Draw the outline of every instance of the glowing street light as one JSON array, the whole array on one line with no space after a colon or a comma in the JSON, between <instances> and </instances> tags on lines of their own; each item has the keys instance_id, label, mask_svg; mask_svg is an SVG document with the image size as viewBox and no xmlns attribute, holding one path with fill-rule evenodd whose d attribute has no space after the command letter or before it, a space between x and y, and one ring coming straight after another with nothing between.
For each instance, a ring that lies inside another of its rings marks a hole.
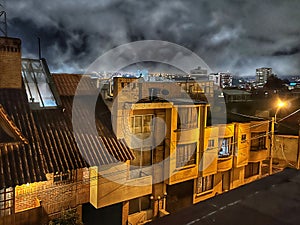
<instances>
[{"instance_id":1,"label":"glowing street light","mask_svg":"<svg viewBox=\"0 0 300 225\"><path fill-rule=\"evenodd\" d=\"M278 100L277 105L277 107L274 117L272 117L271 132L271 143L270 156L269 165L270 163L269 168L269 175L273 174L272 173L273 157L274 148L275 144L275 137L274 133L275 131L274 127L275 129L275 124L277 120L277 114L281 108L285 106L286 104L287 103L280 100Z\"/></svg>"}]
</instances>

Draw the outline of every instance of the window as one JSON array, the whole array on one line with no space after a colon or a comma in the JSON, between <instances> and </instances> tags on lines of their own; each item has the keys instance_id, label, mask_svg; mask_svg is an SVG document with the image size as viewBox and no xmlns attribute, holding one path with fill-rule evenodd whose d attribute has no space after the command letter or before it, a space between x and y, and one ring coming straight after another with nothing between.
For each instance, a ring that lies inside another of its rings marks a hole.
<instances>
[{"instance_id":1,"label":"window","mask_svg":"<svg viewBox=\"0 0 300 225\"><path fill-rule=\"evenodd\" d=\"M241 138L241 142L245 142L247 138L247 135L246 134L242 134Z\"/></svg>"},{"instance_id":2,"label":"window","mask_svg":"<svg viewBox=\"0 0 300 225\"><path fill-rule=\"evenodd\" d=\"M197 143L193 143L191 144L181 144L177 145L176 158L176 167L178 168L190 165L196 164L196 157L197 147Z\"/></svg>"},{"instance_id":3,"label":"window","mask_svg":"<svg viewBox=\"0 0 300 225\"><path fill-rule=\"evenodd\" d=\"M230 156L232 152L232 138L225 138L223 139L219 139L219 158L226 157Z\"/></svg>"},{"instance_id":4,"label":"window","mask_svg":"<svg viewBox=\"0 0 300 225\"><path fill-rule=\"evenodd\" d=\"M205 192L213 189L214 181L214 175L209 175L211 176L202 177L198 177L197 182L197 194Z\"/></svg>"},{"instance_id":5,"label":"window","mask_svg":"<svg viewBox=\"0 0 300 225\"><path fill-rule=\"evenodd\" d=\"M256 163L248 163L247 167L246 165L245 168L245 172L244 177L247 178L257 175L259 175L259 171L260 163L258 162Z\"/></svg>"},{"instance_id":6,"label":"window","mask_svg":"<svg viewBox=\"0 0 300 225\"><path fill-rule=\"evenodd\" d=\"M195 107L181 107L183 108L178 108L178 112L177 127L179 129L184 129L197 128L198 126L198 109Z\"/></svg>"},{"instance_id":7,"label":"window","mask_svg":"<svg viewBox=\"0 0 300 225\"><path fill-rule=\"evenodd\" d=\"M136 178L146 176L148 176L152 174L152 166L151 168L152 162L152 150L149 148L142 148L140 149L133 149L134 155L135 155L135 159L130 161L130 177L132 178Z\"/></svg>"},{"instance_id":8,"label":"window","mask_svg":"<svg viewBox=\"0 0 300 225\"><path fill-rule=\"evenodd\" d=\"M258 132L256 133L251 133L251 151L262 150L262 149L266 149L266 132Z\"/></svg>"},{"instance_id":9,"label":"window","mask_svg":"<svg viewBox=\"0 0 300 225\"><path fill-rule=\"evenodd\" d=\"M151 207L151 203L150 196L144 196L142 197L133 199L129 201L129 214L131 214L145 210L150 209Z\"/></svg>"},{"instance_id":10,"label":"window","mask_svg":"<svg viewBox=\"0 0 300 225\"><path fill-rule=\"evenodd\" d=\"M36 103L40 107L55 107L58 105L57 101L59 98L59 94L53 91L52 82L53 84L52 78L48 70L46 63L41 60L26 59L22 59L22 75L25 86L26 91L28 98L29 103Z\"/></svg>"},{"instance_id":11,"label":"window","mask_svg":"<svg viewBox=\"0 0 300 225\"><path fill-rule=\"evenodd\" d=\"M147 115L138 115L131 117L131 125L132 133L136 134L147 133L151 133L151 132L153 129L153 125L152 120L154 116L155 115L149 114Z\"/></svg>"},{"instance_id":12,"label":"window","mask_svg":"<svg viewBox=\"0 0 300 225\"><path fill-rule=\"evenodd\" d=\"M210 149L214 148L215 144L214 146L214 139L210 139L209 141L208 139L208 147L206 148Z\"/></svg>"},{"instance_id":13,"label":"window","mask_svg":"<svg viewBox=\"0 0 300 225\"><path fill-rule=\"evenodd\" d=\"M72 174L69 170L68 172L56 172L54 175L54 183L59 183L70 182L72 179Z\"/></svg>"},{"instance_id":14,"label":"window","mask_svg":"<svg viewBox=\"0 0 300 225\"><path fill-rule=\"evenodd\" d=\"M13 188L5 188L0 190L0 216L2 216L11 215L13 212L13 206L14 196L14 192Z\"/></svg>"}]
</instances>

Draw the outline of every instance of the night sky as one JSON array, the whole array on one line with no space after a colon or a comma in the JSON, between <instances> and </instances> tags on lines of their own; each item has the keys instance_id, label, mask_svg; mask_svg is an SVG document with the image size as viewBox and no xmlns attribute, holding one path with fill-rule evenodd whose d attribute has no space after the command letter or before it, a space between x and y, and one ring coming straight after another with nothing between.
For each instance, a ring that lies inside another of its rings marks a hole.
<instances>
[{"instance_id":1,"label":"night sky","mask_svg":"<svg viewBox=\"0 0 300 225\"><path fill-rule=\"evenodd\" d=\"M110 49L119 45L138 40L162 40L177 43L197 53L210 67L214 71L230 71L234 74L241 75L254 75L256 67L273 67L274 72L279 75L300 74L300 0L250 0L246 1L234 0L144 0L124 0L53 0L49 1L29 0L6 0L6 7L8 22L8 35L22 38L23 57L37 57L37 37L41 37L42 47L42 55L47 59L51 72L81 72L99 56Z\"/></svg>"}]
</instances>

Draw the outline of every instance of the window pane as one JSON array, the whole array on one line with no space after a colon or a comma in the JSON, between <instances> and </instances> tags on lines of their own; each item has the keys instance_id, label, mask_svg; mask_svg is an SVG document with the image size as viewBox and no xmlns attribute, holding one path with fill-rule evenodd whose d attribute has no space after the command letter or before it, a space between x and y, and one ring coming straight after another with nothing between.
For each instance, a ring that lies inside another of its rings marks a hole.
<instances>
[{"instance_id":1,"label":"window pane","mask_svg":"<svg viewBox=\"0 0 300 225\"><path fill-rule=\"evenodd\" d=\"M14 195L13 188L9 188L5 189L1 189L0 192L0 216L8 215L12 214L13 210L13 205Z\"/></svg>"},{"instance_id":2,"label":"window pane","mask_svg":"<svg viewBox=\"0 0 300 225\"><path fill-rule=\"evenodd\" d=\"M225 138L223 139L219 139L219 157L226 157L231 155L232 149L232 138Z\"/></svg>"},{"instance_id":3,"label":"window pane","mask_svg":"<svg viewBox=\"0 0 300 225\"><path fill-rule=\"evenodd\" d=\"M197 182L197 193L200 193L208 191L213 189L214 175L209 175L211 176L202 177L198 177Z\"/></svg>"},{"instance_id":4,"label":"window pane","mask_svg":"<svg viewBox=\"0 0 300 225\"><path fill-rule=\"evenodd\" d=\"M266 149L266 132L258 132L256 133L251 133L251 150L253 151L257 150Z\"/></svg>"},{"instance_id":5,"label":"window pane","mask_svg":"<svg viewBox=\"0 0 300 225\"><path fill-rule=\"evenodd\" d=\"M191 143L193 144L177 145L176 158L176 167L179 168L184 166L191 165L196 163L196 159L197 145L196 143Z\"/></svg>"},{"instance_id":6,"label":"window pane","mask_svg":"<svg viewBox=\"0 0 300 225\"><path fill-rule=\"evenodd\" d=\"M194 107L189 107L191 108L178 108L178 116L177 125L178 129L184 129L193 128L197 128L198 124L198 109Z\"/></svg>"}]
</instances>

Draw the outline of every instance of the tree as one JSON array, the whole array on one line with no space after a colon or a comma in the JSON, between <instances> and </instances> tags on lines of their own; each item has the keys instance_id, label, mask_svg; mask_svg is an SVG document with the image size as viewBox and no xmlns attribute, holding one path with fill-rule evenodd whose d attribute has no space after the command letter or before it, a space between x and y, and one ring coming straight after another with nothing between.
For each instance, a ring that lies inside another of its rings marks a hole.
<instances>
[{"instance_id":1,"label":"tree","mask_svg":"<svg viewBox=\"0 0 300 225\"><path fill-rule=\"evenodd\" d=\"M267 80L266 84L264 86L265 89L276 90L284 89L286 88L285 83L284 81L279 78L275 75L272 74Z\"/></svg>"},{"instance_id":2,"label":"tree","mask_svg":"<svg viewBox=\"0 0 300 225\"><path fill-rule=\"evenodd\" d=\"M54 220L49 221L49 225L82 225L84 224L80 221L79 216L76 211L75 209L68 209L70 210L65 210L61 212L61 216L58 218L52 219Z\"/></svg>"}]
</instances>

